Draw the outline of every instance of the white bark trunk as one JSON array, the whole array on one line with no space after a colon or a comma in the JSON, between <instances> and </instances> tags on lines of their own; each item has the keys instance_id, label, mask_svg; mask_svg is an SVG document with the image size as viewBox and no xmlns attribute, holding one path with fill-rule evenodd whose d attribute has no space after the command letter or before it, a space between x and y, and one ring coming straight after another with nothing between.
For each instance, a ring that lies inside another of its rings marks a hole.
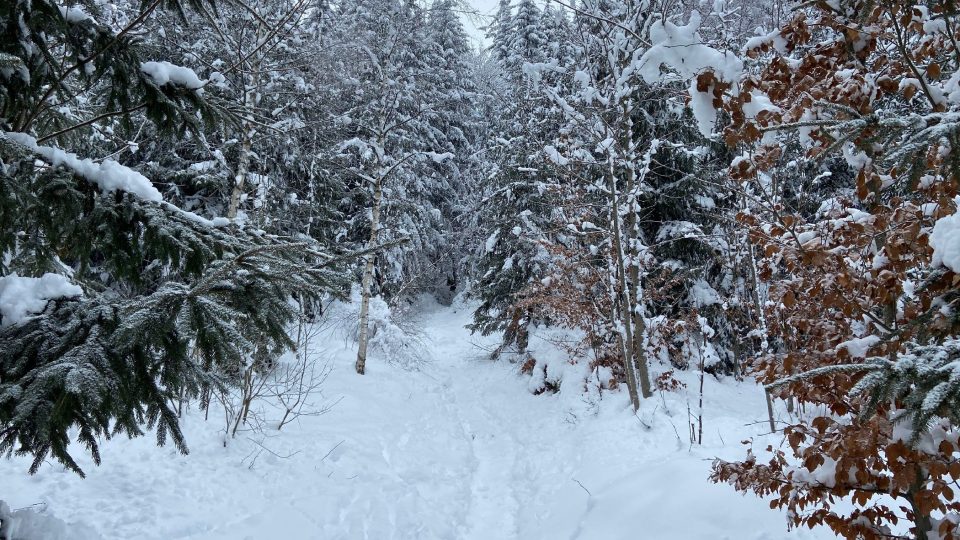
<instances>
[{"instance_id":1,"label":"white bark trunk","mask_svg":"<svg viewBox=\"0 0 960 540\"><path fill-rule=\"evenodd\" d=\"M358 353L355 367L358 374L364 374L366 362L369 337L369 307L376 254L371 252L367 254L361 286L361 303L359 320L358 343ZM383 179L382 174L378 174L374 188L374 194L371 212L371 227L368 248L372 249L377 246L382 197L383 193L382 188Z\"/></svg>"},{"instance_id":2,"label":"white bark trunk","mask_svg":"<svg viewBox=\"0 0 960 540\"><path fill-rule=\"evenodd\" d=\"M255 128L252 120L257 104L257 100L260 83L261 62L258 60L249 66L250 74L250 80L249 85L245 85L243 96L243 120L241 124L240 145L237 168L226 217L230 219L236 218L240 202L249 172ZM259 27L257 33L257 44L260 40L261 33ZM242 75L245 79L247 75Z\"/></svg>"}]
</instances>

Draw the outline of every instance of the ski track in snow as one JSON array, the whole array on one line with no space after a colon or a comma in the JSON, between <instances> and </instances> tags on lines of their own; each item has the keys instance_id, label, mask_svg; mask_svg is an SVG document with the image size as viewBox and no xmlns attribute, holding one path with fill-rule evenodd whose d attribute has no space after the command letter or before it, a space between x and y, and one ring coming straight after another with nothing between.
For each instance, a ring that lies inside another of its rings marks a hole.
<instances>
[{"instance_id":1,"label":"ski track in snow","mask_svg":"<svg viewBox=\"0 0 960 540\"><path fill-rule=\"evenodd\" d=\"M335 364L323 391L328 401L343 398L327 415L305 418L280 432L246 433L224 447L214 411L206 424L199 413L188 414L183 424L192 453L182 457L170 448L156 448L150 435L136 440L116 439L103 444L103 466L97 468L85 458L86 481L50 463L34 477L27 477L28 459L0 460L0 497L16 508L40 502L57 518L90 526L105 539L507 539L718 539L756 540L833 538L823 530L787 533L783 515L769 510L765 500L737 495L731 488L707 483L711 457L742 458L741 438L762 434L763 427L742 425L764 417L762 394L753 384L708 384L707 441L703 447L691 447L674 433L685 433L687 395L677 395L642 410L648 431L629 413L624 395L606 393L599 405L580 395L532 395L513 364L487 362L485 349L496 339L471 336L463 326L470 321L471 306L442 307L427 306L423 323L432 360L419 371L404 370L371 356L368 375L361 377L352 372L353 349L341 337L326 335L323 345Z\"/></svg>"}]
</instances>

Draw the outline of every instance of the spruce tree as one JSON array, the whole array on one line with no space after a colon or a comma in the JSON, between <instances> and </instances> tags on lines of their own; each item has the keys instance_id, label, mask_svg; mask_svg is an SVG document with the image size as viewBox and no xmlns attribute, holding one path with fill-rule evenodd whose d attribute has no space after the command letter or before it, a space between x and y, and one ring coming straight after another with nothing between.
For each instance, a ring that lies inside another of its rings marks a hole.
<instances>
[{"instance_id":1,"label":"spruce tree","mask_svg":"<svg viewBox=\"0 0 960 540\"><path fill-rule=\"evenodd\" d=\"M424 277L424 289L432 293L442 302L450 301L458 288L466 283L468 253L473 246L463 231L471 218L472 200L478 189L478 181L486 171L485 154L486 119L481 115L489 104L490 98L480 93L475 71L478 58L471 48L453 0L439 0L430 8L427 29L427 37L433 59L423 82L433 88L429 91L437 96L430 119L431 138L435 153L446 154L448 159L434 160L428 164L431 176L445 180L435 184L436 188L431 196L431 206L440 211L445 223L444 236L437 249L427 260L430 270Z\"/></svg>"},{"instance_id":2,"label":"spruce tree","mask_svg":"<svg viewBox=\"0 0 960 540\"><path fill-rule=\"evenodd\" d=\"M145 1L119 31L98 21L99 3L91 0L63 8L52 0L21 0L0 6L0 193L0 304L15 308L0 310L0 452L32 456L34 473L48 456L83 475L69 444L76 439L99 464L101 439L120 434L136 436L155 428L158 445L170 439L184 453L187 448L171 403L175 397L208 395L203 390L231 384L223 375L238 371L257 347L276 351L291 345L286 328L297 310L292 298L314 299L336 289L340 280L333 268L340 260L325 254L310 240L291 242L222 218L208 219L165 201L158 188L172 179L148 177L103 155L94 143L111 133L123 140L138 120L153 122L159 136L199 137L202 129L232 121L231 116L210 103L204 90L208 83L191 70L155 57L138 37L158 8L213 10L212 4Z\"/></svg>"},{"instance_id":3,"label":"spruce tree","mask_svg":"<svg viewBox=\"0 0 960 540\"><path fill-rule=\"evenodd\" d=\"M515 13L511 21L510 32L508 40L508 48L504 62L507 72L517 77L522 75L524 64L528 63L539 62L545 58L548 45L542 26L541 11L534 0L520 0Z\"/></svg>"},{"instance_id":4,"label":"spruce tree","mask_svg":"<svg viewBox=\"0 0 960 540\"><path fill-rule=\"evenodd\" d=\"M526 351L528 327L541 321L527 308L518 302L520 293L543 276L550 258L542 245L552 243L556 230L562 226L556 212L562 204L555 177L551 176L542 158L543 147L556 136L555 105L539 90L540 80L531 79L524 66L543 62L550 53L541 25L544 21L535 2L523 0L507 26L505 19L509 6L502 3L499 22L491 31L500 70L501 86L506 105L494 122L496 136L489 144L489 156L497 164L482 187L483 199L479 209L484 230L484 241L478 248L474 294L480 300L471 328L485 335L504 330L504 339L494 356L514 346L519 354Z\"/></svg>"},{"instance_id":5,"label":"spruce tree","mask_svg":"<svg viewBox=\"0 0 960 540\"><path fill-rule=\"evenodd\" d=\"M490 51L494 59L498 62L504 62L510 54L510 42L512 34L511 24L513 19L511 4L511 0L500 0L497 12L492 23L486 30L487 35L492 43Z\"/></svg>"}]
</instances>

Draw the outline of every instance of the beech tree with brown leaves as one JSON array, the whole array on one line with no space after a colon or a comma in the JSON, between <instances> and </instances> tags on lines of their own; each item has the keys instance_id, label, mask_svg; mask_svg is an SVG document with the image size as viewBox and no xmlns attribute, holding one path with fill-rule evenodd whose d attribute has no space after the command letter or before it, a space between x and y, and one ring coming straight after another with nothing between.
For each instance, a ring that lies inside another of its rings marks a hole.
<instances>
[{"instance_id":1,"label":"beech tree with brown leaves","mask_svg":"<svg viewBox=\"0 0 960 540\"><path fill-rule=\"evenodd\" d=\"M766 316L778 346L755 364L758 377L776 397L795 399L807 412L784 429L786 448L768 448L768 462L751 450L744 462L715 461L712 479L761 496L772 496L771 508L787 508L792 525L826 525L843 538L960 538L960 504L954 491L960 472L960 432L957 428L956 345L959 267L951 255L960 237L954 227L960 155L955 149L960 131L960 57L957 4L953 1L903 2L846 0L801 4L782 28L747 43L748 74L732 85L705 71L697 79L698 91L708 91L731 120L724 133L726 142L745 151L731 165L731 176L751 198L749 209L738 216L762 254L759 275L769 288ZM802 162L823 164L842 154L850 184L811 213L785 200L784 170ZM849 513L835 506L840 499L854 503Z\"/></svg>"}]
</instances>

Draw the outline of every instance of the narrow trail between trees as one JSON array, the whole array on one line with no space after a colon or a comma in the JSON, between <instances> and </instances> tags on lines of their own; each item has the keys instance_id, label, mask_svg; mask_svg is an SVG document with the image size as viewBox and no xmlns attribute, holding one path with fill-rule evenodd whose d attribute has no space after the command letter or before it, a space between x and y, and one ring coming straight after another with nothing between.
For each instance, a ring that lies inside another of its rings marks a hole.
<instances>
[{"instance_id":1,"label":"narrow trail between trees","mask_svg":"<svg viewBox=\"0 0 960 540\"><path fill-rule=\"evenodd\" d=\"M325 415L303 418L278 432L271 428L243 433L223 446L222 426L194 411L183 420L191 454L183 457L168 447L157 449L153 437L109 440L103 447L103 467L81 462L89 477L84 480L51 464L34 477L26 476L26 459L0 460L1 498L15 508L40 503L59 519L83 524L104 539L441 539L445 540L550 539L737 539L832 538L823 531L787 533L783 516L769 510L764 500L739 496L730 488L706 482L712 457L742 457L741 439L762 434L763 425L743 426L764 417L762 394L754 384L707 380L705 445L691 446L685 436L690 389L647 401L638 416L630 415L625 395L605 393L601 399L576 392L534 396L527 390L527 378L508 362L490 362L486 348L497 341L470 335L466 327L473 307L457 304L450 308L428 303L421 309L420 321L429 358L417 370L396 366L372 354L365 377L353 373L354 344L333 329L316 341L333 367L318 402L337 404ZM259 412L267 419L276 413L266 409Z\"/></svg>"}]
</instances>

